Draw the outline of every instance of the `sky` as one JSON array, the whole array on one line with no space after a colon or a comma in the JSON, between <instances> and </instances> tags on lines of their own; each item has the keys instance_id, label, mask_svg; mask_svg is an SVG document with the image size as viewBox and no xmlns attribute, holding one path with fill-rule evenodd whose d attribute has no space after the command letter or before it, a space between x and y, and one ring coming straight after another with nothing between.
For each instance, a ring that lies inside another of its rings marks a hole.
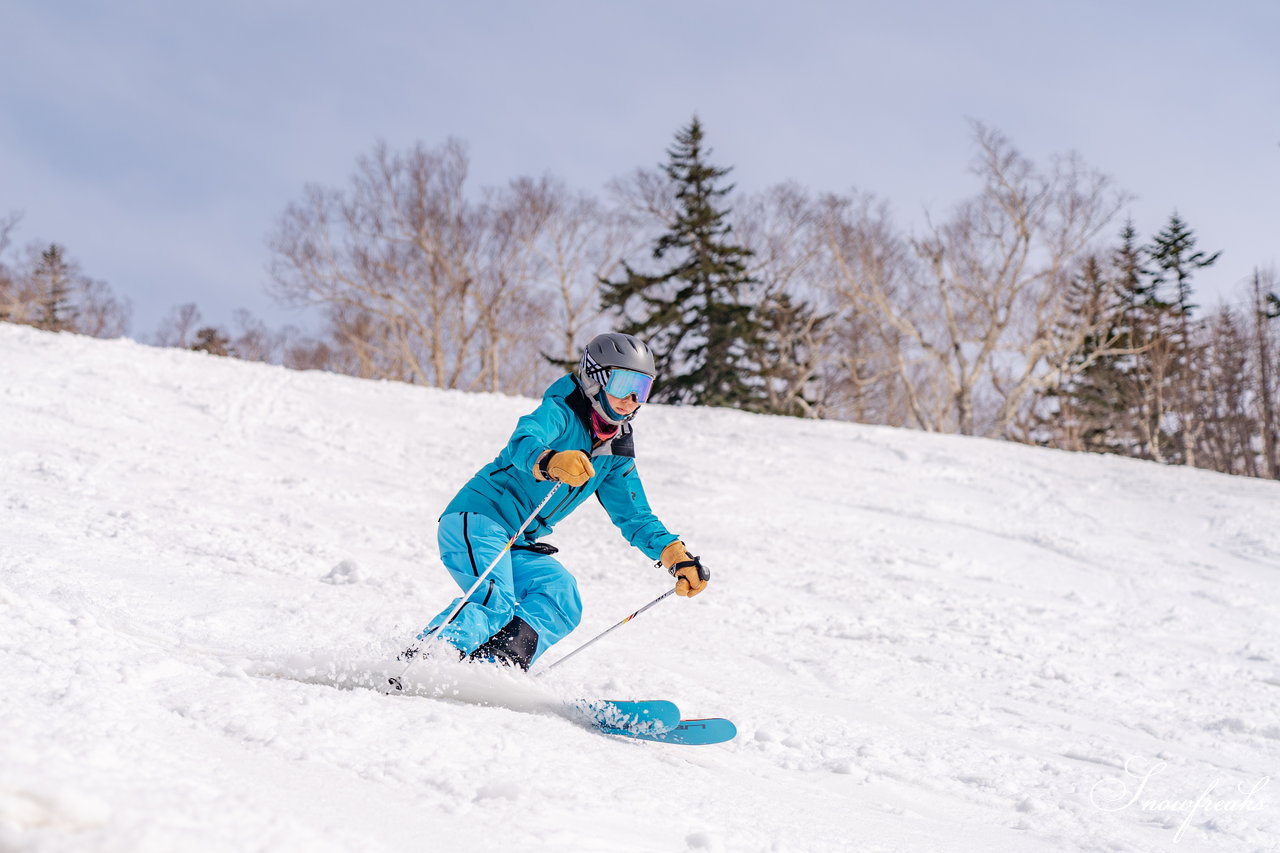
<instances>
[{"instance_id":1,"label":"sky","mask_svg":"<svg viewBox=\"0 0 1280 853\"><path fill-rule=\"evenodd\" d=\"M14 245L59 242L84 270L133 302L133 336L146 339L173 306L195 301L207 321L226 325L241 306L274 324L307 325L307 317L275 303L266 292L269 233L308 183L340 188L379 140L396 150L458 138L468 145L473 190L549 173L580 189L601 192L610 179L660 164L675 132L696 113L703 122L716 164L728 166L743 192L792 181L816 191L866 190L888 200L905 226L942 216L976 188L970 119L997 129L1037 163L1072 150L1134 197L1123 211L1148 238L1177 210L1220 261L1198 278L1201 295L1234 296L1254 268L1280 265L1280 5L1269 0L1200 2L977 0L970 2L670 2L339 2L288 0L87 3L10 0L0 9L0 214L22 214Z\"/></svg>"}]
</instances>

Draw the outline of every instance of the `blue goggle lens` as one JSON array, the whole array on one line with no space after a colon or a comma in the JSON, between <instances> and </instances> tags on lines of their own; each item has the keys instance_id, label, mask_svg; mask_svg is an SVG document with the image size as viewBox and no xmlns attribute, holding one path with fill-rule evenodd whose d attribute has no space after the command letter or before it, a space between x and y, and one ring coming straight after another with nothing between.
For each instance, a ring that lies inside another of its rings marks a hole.
<instances>
[{"instance_id":1,"label":"blue goggle lens","mask_svg":"<svg viewBox=\"0 0 1280 853\"><path fill-rule=\"evenodd\" d=\"M617 398L622 399L634 395L638 403L646 403L654 380L651 376L635 371L614 368L611 372L605 387L606 393Z\"/></svg>"}]
</instances>

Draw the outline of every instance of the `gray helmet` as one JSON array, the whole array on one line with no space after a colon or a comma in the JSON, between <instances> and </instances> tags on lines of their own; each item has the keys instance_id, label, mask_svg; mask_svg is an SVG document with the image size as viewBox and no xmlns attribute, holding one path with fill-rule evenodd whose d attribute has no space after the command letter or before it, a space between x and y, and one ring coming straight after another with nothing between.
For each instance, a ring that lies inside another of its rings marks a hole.
<instances>
[{"instance_id":1,"label":"gray helmet","mask_svg":"<svg viewBox=\"0 0 1280 853\"><path fill-rule=\"evenodd\" d=\"M621 416L609 407L603 391L611 370L617 368L634 371L656 378L657 371L653 353L644 342L633 336L621 333L604 333L593 338L585 347L582 359L575 373L579 383L591 401L596 412L611 423L620 424L630 420L635 415Z\"/></svg>"}]
</instances>

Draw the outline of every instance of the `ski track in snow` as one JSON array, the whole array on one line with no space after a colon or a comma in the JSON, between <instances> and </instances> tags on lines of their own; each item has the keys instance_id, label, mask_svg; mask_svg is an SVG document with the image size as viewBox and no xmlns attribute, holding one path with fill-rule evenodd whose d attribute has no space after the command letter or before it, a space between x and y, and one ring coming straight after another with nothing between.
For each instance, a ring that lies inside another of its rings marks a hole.
<instances>
[{"instance_id":1,"label":"ski track in snow","mask_svg":"<svg viewBox=\"0 0 1280 853\"><path fill-rule=\"evenodd\" d=\"M701 851L1264 851L1280 846L1280 786L1239 793L1280 772L1280 484L1121 460L874 427L648 406L637 423L641 467L654 509L713 569L706 595L665 602L541 680L423 662L408 696L387 696L352 681L382 682L400 649L456 592L437 563L434 521L455 490L497 451L532 400L354 380L0 325L0 811L0 851L696 850ZM663 591L669 579L623 542L600 510L588 504L552 537L583 588L584 626L545 658L549 663ZM740 728L735 742L702 749L602 736L564 709L573 697L672 698L688 716L729 716ZM1216 781L1213 798L1248 802L1237 811L1185 811L1097 807L1126 777L1154 767L1142 800L1192 801Z\"/></svg>"}]
</instances>

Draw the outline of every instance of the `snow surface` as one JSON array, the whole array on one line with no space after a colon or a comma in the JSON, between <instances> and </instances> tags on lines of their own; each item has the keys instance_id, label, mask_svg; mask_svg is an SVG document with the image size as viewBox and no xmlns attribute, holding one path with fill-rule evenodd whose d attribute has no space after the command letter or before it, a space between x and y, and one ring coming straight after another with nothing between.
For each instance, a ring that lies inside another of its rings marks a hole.
<instances>
[{"instance_id":1,"label":"snow surface","mask_svg":"<svg viewBox=\"0 0 1280 853\"><path fill-rule=\"evenodd\" d=\"M494 672L419 670L415 697L348 688L347 676L380 668L455 592L436 560L435 519L458 486L495 453L531 400L357 380L0 325L0 849L52 851L762 850L971 851L1264 851L1280 846L1280 675L1280 484L993 442L853 425L648 406L637 422L640 465L655 510L713 569L710 590L695 600L669 599L541 680ZM670 580L624 542L593 503L560 527L552 539L580 580L587 612L582 628L546 657L548 663L661 593ZM727 745L695 748L609 738L556 709L572 697L674 698L688 716L731 716L741 734Z\"/></svg>"}]
</instances>

